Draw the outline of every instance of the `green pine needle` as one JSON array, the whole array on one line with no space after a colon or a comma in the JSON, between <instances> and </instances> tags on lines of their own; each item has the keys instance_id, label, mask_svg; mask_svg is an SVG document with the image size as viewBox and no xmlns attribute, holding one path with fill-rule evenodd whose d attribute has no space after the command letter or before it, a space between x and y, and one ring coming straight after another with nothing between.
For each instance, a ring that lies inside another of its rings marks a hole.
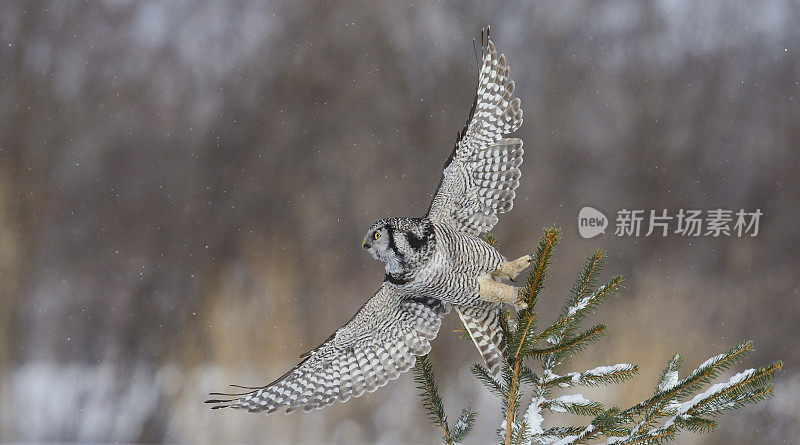
<instances>
[{"instance_id":1,"label":"green pine needle","mask_svg":"<svg viewBox=\"0 0 800 445\"><path fill-rule=\"evenodd\" d=\"M582 333L574 337L563 340L559 344L545 348L536 348L528 350L523 350L523 355L533 357L539 359L551 354L559 354L559 358L569 354L574 354L580 352L586 347L602 339L606 326L604 325L597 325Z\"/></svg>"},{"instance_id":2,"label":"green pine needle","mask_svg":"<svg viewBox=\"0 0 800 445\"><path fill-rule=\"evenodd\" d=\"M529 308L525 311L530 311L534 307L540 291L542 290L547 270L550 264L554 249L560 239L561 230L554 227L545 228L545 233L542 237L536 252L533 256L532 266L533 266L529 275L525 289L525 298Z\"/></svg>"},{"instance_id":3,"label":"green pine needle","mask_svg":"<svg viewBox=\"0 0 800 445\"><path fill-rule=\"evenodd\" d=\"M508 399L508 392L491 374L483 365L477 363L472 365L471 371L474 376L493 394L504 399Z\"/></svg>"},{"instance_id":4,"label":"green pine needle","mask_svg":"<svg viewBox=\"0 0 800 445\"><path fill-rule=\"evenodd\" d=\"M686 427L690 431L701 433L705 433L717 428L718 426L716 421L695 416L692 416L682 422L682 426Z\"/></svg>"},{"instance_id":5,"label":"green pine needle","mask_svg":"<svg viewBox=\"0 0 800 445\"><path fill-rule=\"evenodd\" d=\"M599 402L593 401L585 401L588 403L559 404L554 400L544 403L544 408L550 409L552 411L557 412L561 412L565 411L571 414L582 416L596 416L604 412L604 408Z\"/></svg>"},{"instance_id":6,"label":"green pine needle","mask_svg":"<svg viewBox=\"0 0 800 445\"><path fill-rule=\"evenodd\" d=\"M541 436L552 436L561 438L569 436L576 436L580 434L584 431L585 427L571 426L557 426L544 430Z\"/></svg>"},{"instance_id":7,"label":"green pine needle","mask_svg":"<svg viewBox=\"0 0 800 445\"><path fill-rule=\"evenodd\" d=\"M451 440L455 443L461 443L471 431L473 427L477 417L476 413L467 409L462 409L461 413L453 427L450 434Z\"/></svg>"},{"instance_id":8,"label":"green pine needle","mask_svg":"<svg viewBox=\"0 0 800 445\"><path fill-rule=\"evenodd\" d=\"M602 250L597 250L587 259L583 269L579 277L576 281L571 290L570 296L566 301L562 310L562 314L566 311L568 307L575 305L580 299L594 291L605 262L605 252Z\"/></svg>"}]
</instances>

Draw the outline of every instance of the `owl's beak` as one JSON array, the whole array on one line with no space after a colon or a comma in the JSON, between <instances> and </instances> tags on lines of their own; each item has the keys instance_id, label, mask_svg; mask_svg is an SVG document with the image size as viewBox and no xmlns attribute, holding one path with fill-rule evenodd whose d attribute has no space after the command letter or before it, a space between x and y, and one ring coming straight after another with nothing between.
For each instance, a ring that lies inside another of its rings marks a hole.
<instances>
[{"instance_id":1,"label":"owl's beak","mask_svg":"<svg viewBox=\"0 0 800 445\"><path fill-rule=\"evenodd\" d=\"M362 248L366 250L367 249L369 249L370 245L370 243L369 245L365 239L363 242L362 240Z\"/></svg>"}]
</instances>

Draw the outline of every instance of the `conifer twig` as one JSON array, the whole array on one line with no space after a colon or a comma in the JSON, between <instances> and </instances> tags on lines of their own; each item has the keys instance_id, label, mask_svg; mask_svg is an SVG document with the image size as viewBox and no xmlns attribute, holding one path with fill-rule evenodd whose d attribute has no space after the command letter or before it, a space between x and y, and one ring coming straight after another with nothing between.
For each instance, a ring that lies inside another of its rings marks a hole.
<instances>
[{"instance_id":1,"label":"conifer twig","mask_svg":"<svg viewBox=\"0 0 800 445\"><path fill-rule=\"evenodd\" d=\"M423 402L423 407L427 410L428 418L431 423L439 426L443 432L443 441L449 445L454 443L450 436L450 431L441 398L438 392L438 388L436 384L432 366L427 355L418 357L414 367L414 381L418 384L417 388L422 391L419 395Z\"/></svg>"},{"instance_id":2,"label":"conifer twig","mask_svg":"<svg viewBox=\"0 0 800 445\"><path fill-rule=\"evenodd\" d=\"M442 400L439 394L432 365L427 355L418 357L414 367L414 381L418 384L417 388L421 391L419 395L427 412L429 421L440 428L443 434L442 439L447 445L453 445L462 442L473 428L477 414L468 408L463 408L452 429L449 425Z\"/></svg>"},{"instance_id":3,"label":"conifer twig","mask_svg":"<svg viewBox=\"0 0 800 445\"><path fill-rule=\"evenodd\" d=\"M550 263L554 248L560 238L560 230L552 227L545 229L545 235L541 238L537 251L533 257L534 266L530 272L525 290L525 299L529 308L520 312L516 331L513 335L510 343L513 347L514 353L511 357L511 371L508 384L509 394L506 410L505 439L505 445L512 445L512 431L517 409L520 367L525 344L534 328L535 316L533 309L539 293L543 287L543 283L546 276L546 270Z\"/></svg>"}]
</instances>

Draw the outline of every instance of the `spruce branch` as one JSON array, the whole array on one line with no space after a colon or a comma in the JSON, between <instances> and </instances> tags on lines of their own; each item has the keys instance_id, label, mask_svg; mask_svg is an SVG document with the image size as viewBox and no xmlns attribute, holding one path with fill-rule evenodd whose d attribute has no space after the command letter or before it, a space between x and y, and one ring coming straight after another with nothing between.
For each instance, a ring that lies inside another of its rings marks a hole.
<instances>
[{"instance_id":1,"label":"spruce branch","mask_svg":"<svg viewBox=\"0 0 800 445\"><path fill-rule=\"evenodd\" d=\"M596 386L602 384L620 383L634 377L639 371L638 365L623 363L610 366L602 366L581 372L571 372L559 377L553 374L543 383L548 387L553 387L557 386L563 388L578 386Z\"/></svg>"},{"instance_id":2,"label":"spruce branch","mask_svg":"<svg viewBox=\"0 0 800 445\"><path fill-rule=\"evenodd\" d=\"M623 412L623 415L629 415L638 414L657 404L663 404L664 402L684 396L695 391L705 383L716 377L718 374L744 358L752 349L752 342L747 341L723 353L708 359L685 378L673 386L657 393L651 398L636 405Z\"/></svg>"},{"instance_id":3,"label":"spruce branch","mask_svg":"<svg viewBox=\"0 0 800 445\"><path fill-rule=\"evenodd\" d=\"M624 410L616 408L605 409L599 402L586 399L580 394L569 394L553 397L551 391L578 386L591 386L624 382L639 373L638 365L625 363L609 366L601 366L580 372L557 372L566 359L602 339L607 326L601 324L581 330L580 323L598 307L622 288L623 278L615 275L605 284L598 287L606 253L600 249L590 255L574 283L556 320L545 328L539 330L535 304L542 290L555 247L560 237L558 229L546 228L533 259L524 292L528 308L517 313L516 323L510 322L508 312L503 312L501 323L508 347L509 365L503 369L503 382L496 381L480 364L473 367L473 374L494 394L502 399L503 425L498 431L505 445L539 443L575 444L604 440L610 444L657 444L672 441L681 429L703 432L716 428L717 424L712 417L729 410L760 401L771 395L774 389L768 382L781 367L781 362L739 373L722 383L717 383L701 391L723 372L743 359L752 348L751 342L745 342L704 362L682 380L678 377L683 358L678 354L673 356L661 373L651 397ZM544 430L542 423L547 412L561 412L595 417L585 426L555 426ZM530 387L531 403L523 410L520 406L523 390ZM541 366L541 373L536 373L523 362L527 359L537 361Z\"/></svg>"},{"instance_id":4,"label":"spruce branch","mask_svg":"<svg viewBox=\"0 0 800 445\"><path fill-rule=\"evenodd\" d=\"M433 424L439 426L443 432L443 439L445 443L450 444L454 443L451 436L445 412L435 379L433 368L429 360L427 355L418 357L414 367L414 381L418 384L417 388L422 391L419 395L423 402L423 406L427 412L429 421Z\"/></svg>"},{"instance_id":5,"label":"spruce branch","mask_svg":"<svg viewBox=\"0 0 800 445\"><path fill-rule=\"evenodd\" d=\"M519 388L519 383L520 361L516 360L512 366L512 370L508 379L509 383L509 394L508 401L506 405L505 414L506 421L505 428L505 441L506 445L510 445L514 442L514 438L512 435L516 423L515 421L520 397Z\"/></svg>"},{"instance_id":6,"label":"spruce branch","mask_svg":"<svg viewBox=\"0 0 800 445\"><path fill-rule=\"evenodd\" d=\"M475 375L478 380L495 395L502 398L504 401L508 401L508 392L492 375L483 365L475 363L471 369L472 374Z\"/></svg>"},{"instance_id":7,"label":"spruce branch","mask_svg":"<svg viewBox=\"0 0 800 445\"><path fill-rule=\"evenodd\" d=\"M544 430L541 436L550 442L555 441L559 439L571 436L576 436L584 431L585 427L571 426L558 426L556 427L552 427L546 430Z\"/></svg>"},{"instance_id":8,"label":"spruce branch","mask_svg":"<svg viewBox=\"0 0 800 445\"><path fill-rule=\"evenodd\" d=\"M536 358L542 358L550 354L563 354L568 353L573 354L581 351L586 347L600 340L604 336L604 332L607 327L604 325L598 325L589 329L578 335L565 340L556 345L544 348L540 348L526 349L521 352L525 356L530 356Z\"/></svg>"},{"instance_id":9,"label":"spruce branch","mask_svg":"<svg viewBox=\"0 0 800 445\"><path fill-rule=\"evenodd\" d=\"M686 430L702 433L718 428L714 417L724 412L764 400L775 391L769 380L783 367L781 362L739 372L723 382L713 383L721 374L745 358L752 349L752 343L747 341L708 359L682 379L678 376L684 358L678 353L668 361L657 381L651 397L626 409L604 408L602 404L576 393L553 396L553 392L567 388L622 383L639 373L638 365L626 363L597 367L579 372L560 371L566 359L602 339L607 328L602 323L587 329L579 327L587 316L622 288L623 278L617 275L598 287L606 253L599 249L590 255L569 292L558 316L550 325L539 330L535 305L542 290L560 233L557 228L546 228L534 255L524 291L527 308L518 312L514 321L506 308L501 310L500 325L507 343L508 364L502 369L502 377L499 381L482 365L474 364L470 371L490 392L501 399L503 422L497 431L504 444L578 444L605 440L605 444L659 444L674 440L678 432ZM464 408L454 426L450 429L429 360L421 356L415 367L415 378L430 421L442 429L444 443L451 444L461 442L472 429L476 414ZM544 429L545 415L552 412L594 417L586 426L554 426ZM536 372L526 364L526 360L536 361L542 370ZM524 392L530 395L531 400L527 407L521 407ZM496 247L498 241L490 235L486 240Z\"/></svg>"},{"instance_id":10,"label":"spruce branch","mask_svg":"<svg viewBox=\"0 0 800 445\"><path fill-rule=\"evenodd\" d=\"M566 301L561 315L570 307L574 305L588 293L591 293L599 279L599 275L603 268L606 253L602 250L596 250L587 260L581 273L572 288L570 296Z\"/></svg>"},{"instance_id":11,"label":"spruce branch","mask_svg":"<svg viewBox=\"0 0 800 445\"><path fill-rule=\"evenodd\" d=\"M697 432L706 432L718 427L716 422L701 415L717 415L723 412L763 400L772 394L773 387L767 383L782 366L782 362L778 361L768 366L744 371L736 374L723 383L717 383L687 401L679 403L676 398L666 400L662 398L655 400L651 399L636 405L630 409L607 416L620 425L633 424L625 434L619 434L609 438L607 444L660 443L674 438L678 431L683 428ZM742 345L710 359L705 362L686 379L679 382L672 388L667 385L662 386L662 382L678 379L674 377L664 378L680 363L680 357L676 355L669 363L659 383L657 392L688 395L684 389L698 385L695 380L697 372L711 372L710 367L719 366L728 361L733 355L743 351ZM631 413L641 413L637 422Z\"/></svg>"},{"instance_id":12,"label":"spruce branch","mask_svg":"<svg viewBox=\"0 0 800 445\"><path fill-rule=\"evenodd\" d=\"M663 371L656 388L655 395L673 389L678 383L678 371L682 365L683 359L680 354L676 354Z\"/></svg>"},{"instance_id":13,"label":"spruce branch","mask_svg":"<svg viewBox=\"0 0 800 445\"><path fill-rule=\"evenodd\" d=\"M471 431L474 425L476 418L476 413L467 409L462 409L462 411L456 422L450 432L451 440L455 443L461 443Z\"/></svg>"},{"instance_id":14,"label":"spruce branch","mask_svg":"<svg viewBox=\"0 0 800 445\"><path fill-rule=\"evenodd\" d=\"M533 262L534 266L529 274L525 291L525 298L529 308L533 308L539 293L543 288L543 284L546 277L546 272L551 260L554 249L560 239L561 231L554 227L545 228L545 233L540 240L536 253L533 256ZM527 312L532 312L532 310L526 310Z\"/></svg>"},{"instance_id":15,"label":"spruce branch","mask_svg":"<svg viewBox=\"0 0 800 445\"><path fill-rule=\"evenodd\" d=\"M544 339L550 344L556 345L561 343L572 328L576 327L589 313L608 298L621 289L623 280L622 276L615 276L609 282L588 294L584 295L573 303L565 305L559 318L551 325L535 336L533 340L538 341Z\"/></svg>"},{"instance_id":16,"label":"spruce branch","mask_svg":"<svg viewBox=\"0 0 800 445\"><path fill-rule=\"evenodd\" d=\"M739 373L730 378L726 383L714 385L703 393L696 396L690 402L685 402L678 411L679 413L684 410L687 415L693 416L697 414L714 414L733 409L762 400L773 392L773 387L767 383L774 375L774 373L782 368L782 362L778 361L766 367L760 367L756 369L750 369Z\"/></svg>"},{"instance_id":17,"label":"spruce branch","mask_svg":"<svg viewBox=\"0 0 800 445\"><path fill-rule=\"evenodd\" d=\"M472 429L476 420L477 414L469 409L463 408L453 427L449 427L445 410L438 390L432 365L427 355L418 357L413 370L415 383L420 391L419 395L427 412L429 421L440 428L443 432L442 439L445 444L452 445L462 442Z\"/></svg>"},{"instance_id":18,"label":"spruce branch","mask_svg":"<svg viewBox=\"0 0 800 445\"><path fill-rule=\"evenodd\" d=\"M545 228L545 233L540 240L537 250L533 257L533 266L529 274L524 292L524 298L528 305L527 309L519 312L517 325L508 342L509 350L514 352L510 358L511 366L511 371L507 381L509 390L505 413L505 445L511 445L514 440L514 427L518 409L519 391L519 379L524 349L535 329L535 313L533 309L544 282L554 249L560 237L560 230L554 227ZM528 427L532 426L528 421Z\"/></svg>"},{"instance_id":19,"label":"spruce branch","mask_svg":"<svg viewBox=\"0 0 800 445\"><path fill-rule=\"evenodd\" d=\"M601 414L604 410L601 403L583 398L582 394L571 394L546 401L543 407L555 412L568 413L585 416L593 415L594 416Z\"/></svg>"},{"instance_id":20,"label":"spruce branch","mask_svg":"<svg viewBox=\"0 0 800 445\"><path fill-rule=\"evenodd\" d=\"M540 382L540 378L528 367L522 364L519 374L519 381L522 383L526 383L530 385L538 385Z\"/></svg>"},{"instance_id":21,"label":"spruce branch","mask_svg":"<svg viewBox=\"0 0 800 445\"><path fill-rule=\"evenodd\" d=\"M703 433L708 432L718 427L717 422L711 419L702 418L700 417L694 416L682 422L684 426L689 430L694 432Z\"/></svg>"}]
</instances>

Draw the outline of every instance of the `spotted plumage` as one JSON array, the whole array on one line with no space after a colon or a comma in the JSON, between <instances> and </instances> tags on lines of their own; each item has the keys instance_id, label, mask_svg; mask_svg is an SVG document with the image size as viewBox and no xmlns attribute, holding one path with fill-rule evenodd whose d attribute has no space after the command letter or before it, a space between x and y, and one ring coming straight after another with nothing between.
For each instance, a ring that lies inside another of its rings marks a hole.
<instances>
[{"instance_id":1,"label":"spotted plumage","mask_svg":"<svg viewBox=\"0 0 800 445\"><path fill-rule=\"evenodd\" d=\"M374 222L361 244L373 257L385 263L385 279L377 293L362 306L353 318L318 347L303 355L299 364L275 381L262 387L241 387L244 391L232 394L214 393L213 408L229 407L251 411L274 411L283 407L289 412L302 408L306 412L373 391L412 367L417 356L428 353L441 325L442 317L454 307L490 371L498 376L504 361L504 344L499 316L502 302L518 304L519 290L498 281L502 277L512 278L528 265L529 256L510 262L479 236L497 224L497 215L511 210L519 180L523 153L521 140L505 136L518 129L523 121L519 98L512 98L514 88L504 56L497 53L487 31L475 100L468 119L445 166L442 178L426 215L420 218L389 218Z\"/></svg>"}]
</instances>

